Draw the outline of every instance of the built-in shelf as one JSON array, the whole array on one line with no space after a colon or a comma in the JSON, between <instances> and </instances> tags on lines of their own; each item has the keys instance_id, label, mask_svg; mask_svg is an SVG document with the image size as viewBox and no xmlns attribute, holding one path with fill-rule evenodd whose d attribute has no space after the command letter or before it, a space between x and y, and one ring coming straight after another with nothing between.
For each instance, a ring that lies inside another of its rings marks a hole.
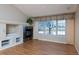
<instances>
[{"instance_id":1,"label":"built-in shelf","mask_svg":"<svg viewBox=\"0 0 79 59\"><path fill-rule=\"evenodd\" d=\"M15 24L11 23L13 24L9 23L11 24L7 23L0 23L0 39L1 37L0 42L0 50L2 50L16 45L23 43L23 24Z\"/></svg>"},{"instance_id":2,"label":"built-in shelf","mask_svg":"<svg viewBox=\"0 0 79 59\"><path fill-rule=\"evenodd\" d=\"M16 40L16 42L19 42L20 41L20 37L17 37Z\"/></svg>"},{"instance_id":3,"label":"built-in shelf","mask_svg":"<svg viewBox=\"0 0 79 59\"><path fill-rule=\"evenodd\" d=\"M1 46L4 47L8 45L9 45L10 41L9 43L9 40L4 40L1 42Z\"/></svg>"}]
</instances>

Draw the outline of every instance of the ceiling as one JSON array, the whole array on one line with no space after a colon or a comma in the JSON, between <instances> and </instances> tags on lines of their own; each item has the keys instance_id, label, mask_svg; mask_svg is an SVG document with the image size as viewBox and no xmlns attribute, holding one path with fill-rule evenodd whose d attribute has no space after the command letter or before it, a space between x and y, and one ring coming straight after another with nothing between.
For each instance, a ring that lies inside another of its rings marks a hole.
<instances>
[{"instance_id":1,"label":"ceiling","mask_svg":"<svg viewBox=\"0 0 79 59\"><path fill-rule=\"evenodd\" d=\"M26 16L34 16L32 17L41 16L52 15L56 14L69 13L77 11L76 10L76 5L70 4L15 4L14 6L24 13Z\"/></svg>"}]
</instances>

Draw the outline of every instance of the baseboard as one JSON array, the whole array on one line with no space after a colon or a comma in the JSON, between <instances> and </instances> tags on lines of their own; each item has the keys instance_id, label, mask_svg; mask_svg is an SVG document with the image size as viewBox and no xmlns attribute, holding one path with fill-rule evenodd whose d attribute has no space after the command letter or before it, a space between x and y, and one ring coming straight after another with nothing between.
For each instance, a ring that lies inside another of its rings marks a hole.
<instances>
[{"instance_id":1,"label":"baseboard","mask_svg":"<svg viewBox=\"0 0 79 59\"><path fill-rule=\"evenodd\" d=\"M46 40L42 39L44 40L40 39L36 39L39 40L45 41L52 42L58 43L67 44L66 42L62 42L50 40L44 39Z\"/></svg>"},{"instance_id":2,"label":"baseboard","mask_svg":"<svg viewBox=\"0 0 79 59\"><path fill-rule=\"evenodd\" d=\"M79 50L77 46L75 46L76 49L79 55Z\"/></svg>"}]
</instances>

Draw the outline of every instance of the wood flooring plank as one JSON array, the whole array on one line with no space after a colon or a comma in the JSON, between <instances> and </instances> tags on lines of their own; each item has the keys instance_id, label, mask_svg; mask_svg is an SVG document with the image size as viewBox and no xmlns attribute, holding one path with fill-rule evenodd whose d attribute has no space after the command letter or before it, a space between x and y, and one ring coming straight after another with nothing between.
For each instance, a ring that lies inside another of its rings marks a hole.
<instances>
[{"instance_id":1,"label":"wood flooring plank","mask_svg":"<svg viewBox=\"0 0 79 59\"><path fill-rule=\"evenodd\" d=\"M0 51L0 55L77 55L78 54L74 46L73 45L63 44L52 42L43 41L39 40L27 40L29 41L25 42L24 43L10 48Z\"/></svg>"}]
</instances>

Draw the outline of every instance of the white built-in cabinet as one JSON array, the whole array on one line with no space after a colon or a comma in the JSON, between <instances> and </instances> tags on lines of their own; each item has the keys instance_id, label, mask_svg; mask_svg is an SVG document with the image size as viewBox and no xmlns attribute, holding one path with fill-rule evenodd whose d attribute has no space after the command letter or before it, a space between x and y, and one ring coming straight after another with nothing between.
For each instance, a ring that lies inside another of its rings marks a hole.
<instances>
[{"instance_id":1,"label":"white built-in cabinet","mask_svg":"<svg viewBox=\"0 0 79 59\"><path fill-rule=\"evenodd\" d=\"M13 24L9 23L11 24L7 23L0 23L0 50L1 50L12 47L13 46L23 43L23 24Z\"/></svg>"}]
</instances>

